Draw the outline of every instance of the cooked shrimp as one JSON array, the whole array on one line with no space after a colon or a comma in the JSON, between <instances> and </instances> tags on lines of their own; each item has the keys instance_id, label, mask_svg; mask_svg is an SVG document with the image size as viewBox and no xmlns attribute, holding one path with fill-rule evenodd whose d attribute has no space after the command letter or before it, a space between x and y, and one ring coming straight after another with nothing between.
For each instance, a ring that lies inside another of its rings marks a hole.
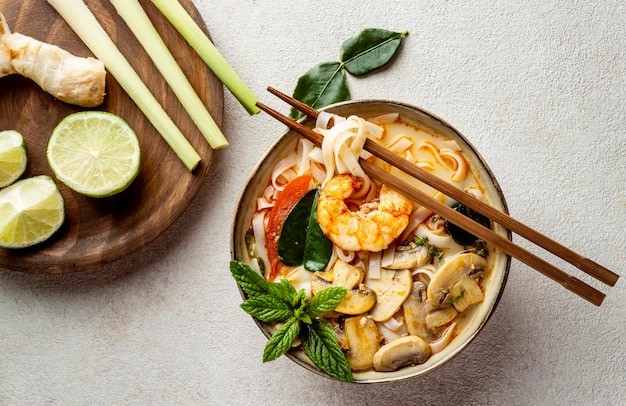
<instances>
[{"instance_id":1,"label":"cooked shrimp","mask_svg":"<svg viewBox=\"0 0 626 406\"><path fill-rule=\"evenodd\" d=\"M377 252L387 248L392 241L400 235L407 225L412 208L412 201L390 188L384 185L380 189L378 202L364 204L359 211L351 211L344 201L361 187L362 179L348 175L339 175L330 180L322 190L318 203L318 221L326 236L336 245L343 250L352 251L364 250Z\"/></svg>"}]
</instances>

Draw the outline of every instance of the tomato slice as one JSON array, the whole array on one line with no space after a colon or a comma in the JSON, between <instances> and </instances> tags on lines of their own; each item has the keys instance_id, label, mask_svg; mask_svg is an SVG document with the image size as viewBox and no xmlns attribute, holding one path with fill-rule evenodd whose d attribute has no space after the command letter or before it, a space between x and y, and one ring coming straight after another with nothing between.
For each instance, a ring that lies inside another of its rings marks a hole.
<instances>
[{"instance_id":1,"label":"tomato slice","mask_svg":"<svg viewBox=\"0 0 626 406\"><path fill-rule=\"evenodd\" d=\"M266 231L266 248L270 265L270 272L266 279L273 281L280 272L283 266L278 254L278 241L283 224L291 210L295 205L311 188L311 182L312 176L308 174L297 177L289 182L279 195L274 206L269 213L268 223Z\"/></svg>"}]
</instances>

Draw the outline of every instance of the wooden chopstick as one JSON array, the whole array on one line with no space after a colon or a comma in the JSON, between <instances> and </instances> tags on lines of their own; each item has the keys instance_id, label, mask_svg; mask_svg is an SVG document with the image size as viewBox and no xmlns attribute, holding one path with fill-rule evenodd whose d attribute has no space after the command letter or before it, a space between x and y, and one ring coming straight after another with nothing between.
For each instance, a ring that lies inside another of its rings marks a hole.
<instances>
[{"instance_id":1,"label":"wooden chopstick","mask_svg":"<svg viewBox=\"0 0 626 406\"><path fill-rule=\"evenodd\" d=\"M397 190L418 203L469 232L486 241L490 242L501 249L506 253L532 267L560 284L567 289L595 305L600 306L605 297L603 293L573 276L568 274L489 229L477 223L460 213L441 203L410 185L379 168L366 160L360 159L359 161L364 171L371 177ZM323 136L298 122L294 121L262 103L258 102L257 106L262 110L282 123L295 132L303 136L317 145L321 145Z\"/></svg>"},{"instance_id":2,"label":"wooden chopstick","mask_svg":"<svg viewBox=\"0 0 626 406\"><path fill-rule=\"evenodd\" d=\"M369 138L364 145L364 149L417 179L463 204L482 214L513 232L530 241L573 265L598 280L610 286L614 286L619 278L617 274L595 262L577 253L491 206L479 200L451 184L432 174L394 153ZM319 112L307 105L269 86L267 90L311 118L317 119Z\"/></svg>"}]
</instances>

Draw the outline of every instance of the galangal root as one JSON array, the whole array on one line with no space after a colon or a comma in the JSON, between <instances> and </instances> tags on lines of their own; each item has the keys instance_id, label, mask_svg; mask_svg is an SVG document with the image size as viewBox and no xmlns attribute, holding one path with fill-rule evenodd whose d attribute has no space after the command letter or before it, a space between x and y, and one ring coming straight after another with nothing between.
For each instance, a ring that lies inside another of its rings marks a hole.
<instances>
[{"instance_id":1,"label":"galangal root","mask_svg":"<svg viewBox=\"0 0 626 406\"><path fill-rule=\"evenodd\" d=\"M104 101L106 71L103 63L98 59L91 57L78 57L54 45L48 44L18 33L11 32L2 13L0 13L0 78L12 74L19 74L34 81L44 90L63 102L78 105L84 107L96 107Z\"/></svg>"}]
</instances>

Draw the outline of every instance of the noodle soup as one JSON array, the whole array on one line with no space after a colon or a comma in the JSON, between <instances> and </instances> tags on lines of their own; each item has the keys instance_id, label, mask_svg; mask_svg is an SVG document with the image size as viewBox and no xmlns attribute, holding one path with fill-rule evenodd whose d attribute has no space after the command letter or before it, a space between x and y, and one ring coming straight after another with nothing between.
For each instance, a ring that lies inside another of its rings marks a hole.
<instances>
[{"instance_id":1,"label":"noodle soup","mask_svg":"<svg viewBox=\"0 0 626 406\"><path fill-rule=\"evenodd\" d=\"M360 155L446 204L464 210L452 200L361 150L365 137L372 139L419 166L493 206L506 212L506 205L495 179L482 159L465 138L445 122L418 108L394 102L365 101L339 104L327 110L336 114L332 128L325 130L323 120L308 124L324 135L324 145L320 149L290 131L275 144L260 163L240 199L233 231L233 259L248 263L268 280L288 279L297 290L303 289L311 297L327 286L344 286L348 292L345 300L332 311L322 315L322 320L331 326L352 370L355 382L381 382L418 376L440 366L464 348L484 325L496 305L506 280L510 259L492 246L460 231L437 215L405 198L400 191L394 191L368 178L356 161ZM302 264L293 264L276 254L276 241L283 237L272 231L272 211L281 193L289 193L296 181L306 184L305 189L320 188L316 198L317 222L330 247L328 261L312 271ZM321 373L299 347L294 346L287 355L308 369ZM275 330L274 324L256 322L269 338ZM508 232L496 224L490 224L493 230L510 239Z\"/></svg>"}]
</instances>

